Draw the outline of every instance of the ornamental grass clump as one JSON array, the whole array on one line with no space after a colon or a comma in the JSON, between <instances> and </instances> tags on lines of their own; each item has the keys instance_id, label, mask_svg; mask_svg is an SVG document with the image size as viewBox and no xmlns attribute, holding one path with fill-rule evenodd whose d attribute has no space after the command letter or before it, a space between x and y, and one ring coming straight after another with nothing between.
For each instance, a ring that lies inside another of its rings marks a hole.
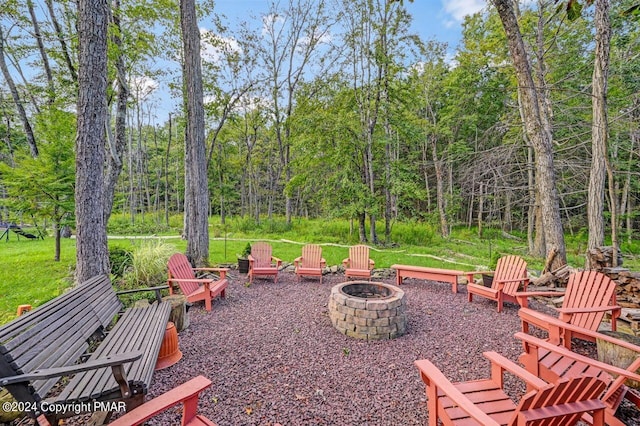
<instances>
[{"instance_id":1,"label":"ornamental grass clump","mask_svg":"<svg viewBox=\"0 0 640 426\"><path fill-rule=\"evenodd\" d=\"M144 241L133 249L133 261L131 267L123 274L122 285L122 289L129 289L158 286L166 283L167 271L167 264L169 257L177 251L176 247L161 240L153 239L149 239Z\"/></svg>"}]
</instances>

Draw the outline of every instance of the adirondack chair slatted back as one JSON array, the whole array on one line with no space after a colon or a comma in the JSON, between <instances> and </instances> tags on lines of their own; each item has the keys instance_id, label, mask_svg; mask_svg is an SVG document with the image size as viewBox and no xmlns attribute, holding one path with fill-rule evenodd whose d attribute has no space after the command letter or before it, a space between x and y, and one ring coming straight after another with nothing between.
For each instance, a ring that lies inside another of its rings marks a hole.
<instances>
[{"instance_id":1,"label":"adirondack chair slatted back","mask_svg":"<svg viewBox=\"0 0 640 426\"><path fill-rule=\"evenodd\" d=\"M302 266L305 268L321 268L322 251L322 247L318 245L314 244L308 244L303 247L302 252Z\"/></svg>"},{"instance_id":2,"label":"adirondack chair slatted back","mask_svg":"<svg viewBox=\"0 0 640 426\"><path fill-rule=\"evenodd\" d=\"M598 307L616 304L615 299L615 295L616 283L607 276L597 271L582 271L571 274L569 278L562 307L565 308L585 308ZM591 330L597 330L603 318L605 312L593 312L591 313L576 313L571 316L570 323L577 326Z\"/></svg>"},{"instance_id":3,"label":"adirondack chair slatted back","mask_svg":"<svg viewBox=\"0 0 640 426\"><path fill-rule=\"evenodd\" d=\"M576 378L559 380L556 384L550 384L538 390L527 393L522 399L509 424L514 426L524 424L532 426L555 425L575 425L580 419L583 412L572 410L572 406L579 407L591 403L595 405L600 405L599 397L605 389L605 383L595 377L584 376ZM519 415L525 412L530 412L529 420L524 423L519 423ZM535 411L553 413L553 417L536 418Z\"/></svg>"},{"instance_id":4,"label":"adirondack chair slatted back","mask_svg":"<svg viewBox=\"0 0 640 426\"><path fill-rule=\"evenodd\" d=\"M492 286L493 289L498 289L498 287L500 280L510 280L527 277L527 262L519 256L511 255L500 257L497 263ZM513 296L518 291L521 281L505 282L502 292L505 294Z\"/></svg>"},{"instance_id":5,"label":"adirondack chair slatted back","mask_svg":"<svg viewBox=\"0 0 640 426\"><path fill-rule=\"evenodd\" d=\"M349 252L350 264L350 268L354 269L358 269L365 270L369 269L369 247L364 245L351 246Z\"/></svg>"},{"instance_id":6,"label":"adirondack chair slatted back","mask_svg":"<svg viewBox=\"0 0 640 426\"><path fill-rule=\"evenodd\" d=\"M181 253L177 253L172 255L168 262L168 268L169 278L182 279L196 279L196 277L192 267L186 255ZM183 294L188 295L193 293L199 289L200 284L195 281L191 282L188 281L184 282L179 282L178 284Z\"/></svg>"},{"instance_id":7,"label":"adirondack chair slatted back","mask_svg":"<svg viewBox=\"0 0 640 426\"><path fill-rule=\"evenodd\" d=\"M270 267L272 258L272 249L271 245L265 242L257 242L252 245L251 250L251 255L254 259L254 268Z\"/></svg>"}]
</instances>

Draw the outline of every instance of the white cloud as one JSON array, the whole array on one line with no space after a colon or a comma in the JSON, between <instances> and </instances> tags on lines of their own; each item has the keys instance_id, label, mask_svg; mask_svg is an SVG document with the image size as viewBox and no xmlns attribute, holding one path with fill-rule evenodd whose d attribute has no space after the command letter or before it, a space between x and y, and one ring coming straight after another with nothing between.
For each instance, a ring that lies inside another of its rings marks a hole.
<instances>
[{"instance_id":1,"label":"white cloud","mask_svg":"<svg viewBox=\"0 0 640 426\"><path fill-rule=\"evenodd\" d=\"M486 5L486 1L482 0L442 0L444 10L452 17L455 21L460 22L464 20L465 16L473 14L483 9Z\"/></svg>"},{"instance_id":2,"label":"white cloud","mask_svg":"<svg viewBox=\"0 0 640 426\"><path fill-rule=\"evenodd\" d=\"M224 38L206 29L202 28L200 29L201 41L201 57L208 62L217 63L222 61L225 52L241 52L241 49L236 39L230 38Z\"/></svg>"},{"instance_id":3,"label":"white cloud","mask_svg":"<svg viewBox=\"0 0 640 426\"><path fill-rule=\"evenodd\" d=\"M146 76L131 76L129 81L129 85L132 92L132 96L139 100L145 100L149 96L155 92L159 87L158 81Z\"/></svg>"}]
</instances>

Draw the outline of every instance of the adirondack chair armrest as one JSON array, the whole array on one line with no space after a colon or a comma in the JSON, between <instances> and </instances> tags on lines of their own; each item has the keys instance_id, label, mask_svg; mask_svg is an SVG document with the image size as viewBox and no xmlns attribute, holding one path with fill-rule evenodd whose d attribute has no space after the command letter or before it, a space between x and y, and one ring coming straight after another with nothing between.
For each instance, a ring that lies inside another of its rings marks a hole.
<instances>
[{"instance_id":1,"label":"adirondack chair armrest","mask_svg":"<svg viewBox=\"0 0 640 426\"><path fill-rule=\"evenodd\" d=\"M295 268L296 267L297 267L299 263L301 263L303 258L304 257L300 256L296 258L295 258L293 262Z\"/></svg>"},{"instance_id":2,"label":"adirondack chair armrest","mask_svg":"<svg viewBox=\"0 0 640 426\"><path fill-rule=\"evenodd\" d=\"M216 280L209 278L168 278L167 282L173 282L177 283L182 282L189 282L208 283L214 282Z\"/></svg>"},{"instance_id":3,"label":"adirondack chair armrest","mask_svg":"<svg viewBox=\"0 0 640 426\"><path fill-rule=\"evenodd\" d=\"M373 269L375 266L375 261L373 259L369 259L369 269Z\"/></svg>"},{"instance_id":4,"label":"adirondack chair armrest","mask_svg":"<svg viewBox=\"0 0 640 426\"><path fill-rule=\"evenodd\" d=\"M219 268L207 267L203 267L201 268L194 268L194 271L211 272L215 272L219 273L220 277L220 279L222 279L226 278L226 274L229 270L229 268Z\"/></svg>"},{"instance_id":5,"label":"adirondack chair armrest","mask_svg":"<svg viewBox=\"0 0 640 426\"><path fill-rule=\"evenodd\" d=\"M342 262L343 266L346 267L350 264L350 258L345 258Z\"/></svg>"},{"instance_id":6,"label":"adirondack chair armrest","mask_svg":"<svg viewBox=\"0 0 640 426\"><path fill-rule=\"evenodd\" d=\"M85 363L67 366L50 368L38 370L24 374L5 377L0 380L0 386L5 386L14 384L65 376L91 370L107 367L114 367L121 366L125 363L132 362L142 357L143 351L133 351L130 352L114 355L85 362Z\"/></svg>"},{"instance_id":7,"label":"adirondack chair armrest","mask_svg":"<svg viewBox=\"0 0 640 426\"><path fill-rule=\"evenodd\" d=\"M501 279L497 280L501 283L521 282L526 282L527 284L525 285L528 285L530 279L528 278L524 278L520 277L522 278L503 279Z\"/></svg>"},{"instance_id":8,"label":"adirondack chair armrest","mask_svg":"<svg viewBox=\"0 0 640 426\"><path fill-rule=\"evenodd\" d=\"M211 381L207 378L203 376L198 376L190 380L137 407L119 418L109 423L112 426L122 426L139 425L153 417L157 414L166 410L180 403L184 403L183 414L183 423L196 415L196 411L200 392L211 386ZM201 422L206 420L200 417ZM211 422L202 424L214 424Z\"/></svg>"},{"instance_id":9,"label":"adirondack chair armrest","mask_svg":"<svg viewBox=\"0 0 640 426\"><path fill-rule=\"evenodd\" d=\"M471 276L483 274L490 274L495 272L490 270L488 271L477 271L465 272L464 274L468 276Z\"/></svg>"},{"instance_id":10,"label":"adirondack chair armrest","mask_svg":"<svg viewBox=\"0 0 640 426\"><path fill-rule=\"evenodd\" d=\"M562 346L556 345L550 342L522 332L518 332L513 335L518 339L522 340L525 345L525 350L529 351L530 346L551 351L563 356L583 363L608 372L614 374L622 376L635 380L640 380L640 374L634 372L638 366L633 364L627 369L620 368L585 356L574 352ZM627 343L618 339L610 338L616 343ZM631 344L635 347L640 355L640 347Z\"/></svg>"},{"instance_id":11,"label":"adirondack chair armrest","mask_svg":"<svg viewBox=\"0 0 640 426\"><path fill-rule=\"evenodd\" d=\"M578 308L564 308L560 307L555 309L562 314L570 316L577 313L591 313L613 311L621 311L621 306L615 305L609 306L590 307Z\"/></svg>"},{"instance_id":12,"label":"adirondack chair armrest","mask_svg":"<svg viewBox=\"0 0 640 426\"><path fill-rule=\"evenodd\" d=\"M282 261L281 259L274 256L272 256L271 259L272 262L276 264L276 267L280 267L282 263Z\"/></svg>"},{"instance_id":13,"label":"adirondack chair armrest","mask_svg":"<svg viewBox=\"0 0 640 426\"><path fill-rule=\"evenodd\" d=\"M502 376L505 371L510 373L520 378L532 388L538 389L548 384L546 382L514 362L493 351L483 352L483 356L491 362L492 366L492 379L496 382L502 384L503 380Z\"/></svg>"},{"instance_id":14,"label":"adirondack chair armrest","mask_svg":"<svg viewBox=\"0 0 640 426\"><path fill-rule=\"evenodd\" d=\"M327 267L326 266L326 260L323 258L321 258L320 262L320 266L323 268Z\"/></svg>"},{"instance_id":15,"label":"adirondack chair armrest","mask_svg":"<svg viewBox=\"0 0 640 426\"><path fill-rule=\"evenodd\" d=\"M522 307L528 307L528 299L532 297L554 297L563 296L565 292L547 291L524 291L522 292L516 292L515 296L519 305Z\"/></svg>"},{"instance_id":16,"label":"adirondack chair armrest","mask_svg":"<svg viewBox=\"0 0 640 426\"><path fill-rule=\"evenodd\" d=\"M480 424L487 426L500 425L485 413L455 387L453 383L448 380L440 370L427 359L413 361L418 369L424 382L427 386L427 396L434 397L441 392L447 395L457 406L468 414ZM437 416L437 413L428 413L432 416Z\"/></svg>"}]
</instances>

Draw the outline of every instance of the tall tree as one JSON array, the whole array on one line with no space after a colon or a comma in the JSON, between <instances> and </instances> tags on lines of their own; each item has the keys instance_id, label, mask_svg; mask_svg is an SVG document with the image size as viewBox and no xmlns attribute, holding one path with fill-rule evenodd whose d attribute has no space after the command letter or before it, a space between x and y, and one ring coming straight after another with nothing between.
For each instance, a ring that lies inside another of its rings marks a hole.
<instances>
[{"instance_id":1,"label":"tall tree","mask_svg":"<svg viewBox=\"0 0 640 426\"><path fill-rule=\"evenodd\" d=\"M525 129L535 151L536 178L536 186L540 195L541 210L544 226L546 254L554 256L550 266L553 270L566 264L566 249L560 212L554 165L553 150L553 142L550 134L546 131L542 108L536 91L532 73L531 63L526 50L511 0L491 0L497 10L507 37L509 49L515 70L522 103L522 111Z\"/></svg>"},{"instance_id":2,"label":"tall tree","mask_svg":"<svg viewBox=\"0 0 640 426\"><path fill-rule=\"evenodd\" d=\"M203 266L208 262L209 252L209 240L208 223L209 201L204 121L203 90L200 48L200 36L194 0L180 0L180 19L183 47L183 90L187 121L185 133L185 234L188 241L186 255L195 266Z\"/></svg>"},{"instance_id":3,"label":"tall tree","mask_svg":"<svg viewBox=\"0 0 640 426\"><path fill-rule=\"evenodd\" d=\"M75 206L76 222L76 278L80 283L96 275L109 273L106 227L104 216L104 187L103 174L105 154L105 131L107 112L107 31L109 19L109 0L78 0L78 29L79 53L77 118Z\"/></svg>"},{"instance_id":4,"label":"tall tree","mask_svg":"<svg viewBox=\"0 0 640 426\"><path fill-rule=\"evenodd\" d=\"M592 141L591 164L588 195L587 211L589 232L588 241L588 249L595 248L604 244L604 198L607 152L608 127L607 116L607 95L611 30L609 15L609 0L595 0L595 17L594 21L596 29L595 40L595 54L592 81L592 110L593 114L592 129ZM616 207L615 198L611 204L612 214ZM612 220L616 218L614 213Z\"/></svg>"},{"instance_id":5,"label":"tall tree","mask_svg":"<svg viewBox=\"0 0 640 426\"><path fill-rule=\"evenodd\" d=\"M36 140L31 125L12 75L10 72L6 62L5 45L5 36L1 24L0 26L0 69L5 80L8 86L17 110L30 148L31 154L34 158L38 156L38 150Z\"/></svg>"}]
</instances>

